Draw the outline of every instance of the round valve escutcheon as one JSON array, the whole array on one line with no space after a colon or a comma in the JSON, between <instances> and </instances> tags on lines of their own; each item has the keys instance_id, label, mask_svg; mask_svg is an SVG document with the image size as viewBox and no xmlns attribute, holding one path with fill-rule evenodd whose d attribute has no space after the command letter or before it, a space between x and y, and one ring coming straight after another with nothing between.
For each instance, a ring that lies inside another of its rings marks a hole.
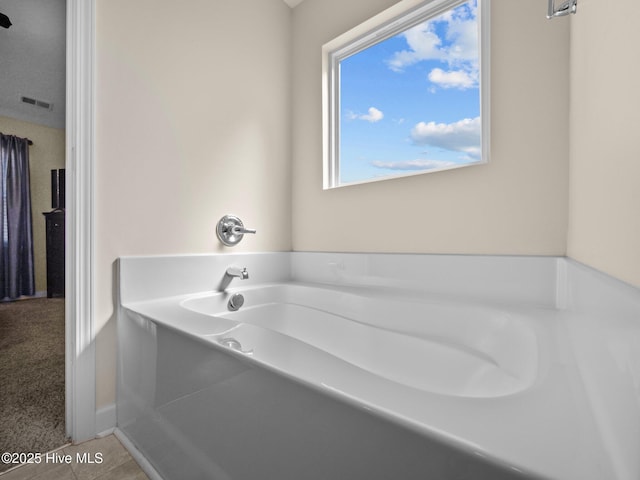
<instances>
[{"instance_id":1,"label":"round valve escutcheon","mask_svg":"<svg viewBox=\"0 0 640 480\"><path fill-rule=\"evenodd\" d=\"M219 221L216 228L216 233L219 240L226 246L235 246L240 242L245 234L256 234L256 229L249 229L245 228L243 223L237 216L231 215L224 215Z\"/></svg>"}]
</instances>

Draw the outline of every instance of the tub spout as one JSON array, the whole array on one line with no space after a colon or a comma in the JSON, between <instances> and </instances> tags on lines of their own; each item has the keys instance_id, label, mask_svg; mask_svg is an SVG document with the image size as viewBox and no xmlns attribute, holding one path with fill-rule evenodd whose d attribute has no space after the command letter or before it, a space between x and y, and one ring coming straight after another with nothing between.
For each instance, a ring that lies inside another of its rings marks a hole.
<instances>
[{"instance_id":1,"label":"tub spout","mask_svg":"<svg viewBox=\"0 0 640 480\"><path fill-rule=\"evenodd\" d=\"M234 266L230 266L226 271L225 275L231 278L232 278L236 277L241 279L242 280L248 279L249 275L246 268L240 269L240 267Z\"/></svg>"},{"instance_id":2,"label":"tub spout","mask_svg":"<svg viewBox=\"0 0 640 480\"><path fill-rule=\"evenodd\" d=\"M226 269L225 273L222 278L219 287L219 291L224 291L235 277L243 280L249 279L249 275L246 268L241 268L237 266L233 265Z\"/></svg>"}]
</instances>

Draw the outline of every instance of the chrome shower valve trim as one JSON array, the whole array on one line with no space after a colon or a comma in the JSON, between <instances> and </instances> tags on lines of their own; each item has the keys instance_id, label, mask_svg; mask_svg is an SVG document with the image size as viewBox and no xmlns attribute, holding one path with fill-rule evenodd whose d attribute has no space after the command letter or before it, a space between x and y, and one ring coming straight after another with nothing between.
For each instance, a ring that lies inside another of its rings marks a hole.
<instances>
[{"instance_id":1,"label":"chrome shower valve trim","mask_svg":"<svg viewBox=\"0 0 640 480\"><path fill-rule=\"evenodd\" d=\"M243 223L237 216L229 215L224 215L219 221L216 228L216 233L219 240L226 246L235 246L240 242L245 234L255 234L257 230L245 228Z\"/></svg>"}]
</instances>

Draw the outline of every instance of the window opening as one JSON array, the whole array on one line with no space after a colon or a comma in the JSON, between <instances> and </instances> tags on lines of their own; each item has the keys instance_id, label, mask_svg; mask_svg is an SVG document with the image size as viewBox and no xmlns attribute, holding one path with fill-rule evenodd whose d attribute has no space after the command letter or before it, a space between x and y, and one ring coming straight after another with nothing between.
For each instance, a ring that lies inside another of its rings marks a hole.
<instances>
[{"instance_id":1,"label":"window opening","mask_svg":"<svg viewBox=\"0 0 640 480\"><path fill-rule=\"evenodd\" d=\"M429 2L351 41L328 53L327 112L329 138L325 146L325 189L334 187L485 163L488 159L488 49L484 37L488 31L486 6L487 0L447 0Z\"/></svg>"}]
</instances>

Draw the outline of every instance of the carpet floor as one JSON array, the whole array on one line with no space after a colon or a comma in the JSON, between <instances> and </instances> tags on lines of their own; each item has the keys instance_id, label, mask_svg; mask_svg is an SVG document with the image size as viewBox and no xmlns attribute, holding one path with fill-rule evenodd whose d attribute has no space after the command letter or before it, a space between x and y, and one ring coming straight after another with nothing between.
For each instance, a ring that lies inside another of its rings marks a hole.
<instances>
[{"instance_id":1,"label":"carpet floor","mask_svg":"<svg viewBox=\"0 0 640 480\"><path fill-rule=\"evenodd\" d=\"M39 298L0 304L0 452L14 452L21 453L36 452L45 453L67 443L65 428L65 327L63 298ZM12 466L0 464L0 472Z\"/></svg>"}]
</instances>

